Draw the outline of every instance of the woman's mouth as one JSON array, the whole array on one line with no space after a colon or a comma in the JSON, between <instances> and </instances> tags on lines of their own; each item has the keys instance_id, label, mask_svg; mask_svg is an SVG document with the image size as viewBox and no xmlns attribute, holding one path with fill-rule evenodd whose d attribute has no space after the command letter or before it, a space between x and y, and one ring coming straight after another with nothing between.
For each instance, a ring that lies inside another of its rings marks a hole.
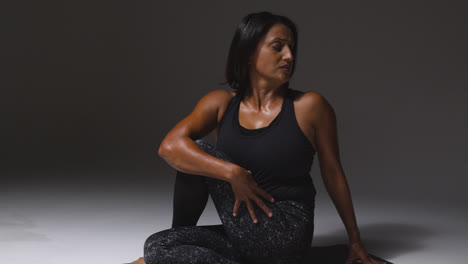
<instances>
[{"instance_id":1,"label":"woman's mouth","mask_svg":"<svg viewBox=\"0 0 468 264\"><path fill-rule=\"evenodd\" d=\"M285 71L289 72L291 65L288 63L284 63L286 64L282 64L279 68Z\"/></svg>"}]
</instances>

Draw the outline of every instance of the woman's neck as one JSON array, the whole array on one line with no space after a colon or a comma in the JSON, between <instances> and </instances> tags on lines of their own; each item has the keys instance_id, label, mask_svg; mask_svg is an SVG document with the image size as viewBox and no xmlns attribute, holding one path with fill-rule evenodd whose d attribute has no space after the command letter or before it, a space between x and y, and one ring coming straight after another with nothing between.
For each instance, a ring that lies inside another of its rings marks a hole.
<instances>
[{"instance_id":1,"label":"woman's neck","mask_svg":"<svg viewBox=\"0 0 468 264\"><path fill-rule=\"evenodd\" d=\"M284 85L282 85L275 88L268 87L264 86L258 86L251 88L252 87L247 88L244 92L243 98L243 102L249 105L253 110L258 112L264 109L269 109L273 106L279 103L285 97L287 89Z\"/></svg>"}]
</instances>

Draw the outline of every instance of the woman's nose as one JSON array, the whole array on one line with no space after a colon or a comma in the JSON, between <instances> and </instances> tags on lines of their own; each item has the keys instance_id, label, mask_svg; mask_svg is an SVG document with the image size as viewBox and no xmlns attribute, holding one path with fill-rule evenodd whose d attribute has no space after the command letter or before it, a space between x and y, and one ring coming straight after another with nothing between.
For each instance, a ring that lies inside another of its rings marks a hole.
<instances>
[{"instance_id":1,"label":"woman's nose","mask_svg":"<svg viewBox=\"0 0 468 264\"><path fill-rule=\"evenodd\" d=\"M289 61L290 63L293 59L293 56L292 51L287 45L286 47L286 51L283 57L284 59Z\"/></svg>"}]
</instances>

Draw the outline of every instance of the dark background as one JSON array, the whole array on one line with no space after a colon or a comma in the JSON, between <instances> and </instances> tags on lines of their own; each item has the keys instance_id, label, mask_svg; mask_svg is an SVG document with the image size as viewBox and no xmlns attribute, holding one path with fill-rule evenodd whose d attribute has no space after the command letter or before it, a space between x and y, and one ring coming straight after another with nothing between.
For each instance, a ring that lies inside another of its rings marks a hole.
<instances>
[{"instance_id":1,"label":"dark background","mask_svg":"<svg viewBox=\"0 0 468 264\"><path fill-rule=\"evenodd\" d=\"M2 134L1 183L12 191L21 186L71 187L75 186L105 188L111 185L124 192L129 185L153 186L169 192L176 172L156 154L156 150L165 135L176 123L189 114L199 99L213 89L232 89L218 84L224 81L224 70L228 49L237 24L247 13L265 10L288 16L297 24L299 32L297 68L290 85L293 89L318 92L330 101L337 114L341 161L353 193L392 199L396 196L414 199L434 199L465 203L467 182L468 115L468 71L467 5L465 1L396 1L288 2L284 1L258 2L237 1L228 4L221 1L166 2L148 1L115 1L73 2L14 1L3 4L2 69L0 105ZM312 177L322 190L318 163L314 161Z\"/></svg>"}]
</instances>

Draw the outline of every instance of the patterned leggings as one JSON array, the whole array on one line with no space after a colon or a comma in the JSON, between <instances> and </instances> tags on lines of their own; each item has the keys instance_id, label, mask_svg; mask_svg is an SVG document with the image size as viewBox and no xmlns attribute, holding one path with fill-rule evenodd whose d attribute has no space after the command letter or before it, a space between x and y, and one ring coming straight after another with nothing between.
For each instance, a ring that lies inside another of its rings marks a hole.
<instances>
[{"instance_id":1,"label":"patterned leggings","mask_svg":"<svg viewBox=\"0 0 468 264\"><path fill-rule=\"evenodd\" d=\"M272 210L273 217L268 217L265 212L254 203L255 212L258 220L257 224L253 223L250 213L243 202L239 208L237 216L232 215L235 199L231 186L228 182L204 176L185 174L193 180L197 180L210 194L222 224L209 226L194 226L205 205L199 208L186 207L190 210L198 210L199 213L195 220L185 226L173 224L173 228L160 231L147 238L144 245L144 259L147 264L163 263L168 264L177 263L248 264L259 264L263 263L280 264L284 263L293 264L302 262L306 251L311 245L314 229L314 209L305 203L289 200L282 200L271 203L266 201L267 206ZM228 161L233 162L227 155L216 149L216 147L202 139L195 141L203 151L215 157ZM178 171L178 176L183 174Z\"/></svg>"}]
</instances>

